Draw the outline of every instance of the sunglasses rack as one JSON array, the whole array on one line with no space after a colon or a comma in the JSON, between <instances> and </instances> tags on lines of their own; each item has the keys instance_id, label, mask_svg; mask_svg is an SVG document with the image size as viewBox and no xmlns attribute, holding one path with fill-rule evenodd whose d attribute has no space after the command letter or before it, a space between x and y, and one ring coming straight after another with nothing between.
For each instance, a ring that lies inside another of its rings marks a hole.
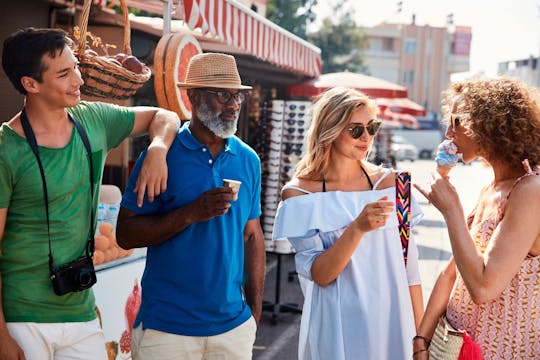
<instances>
[{"instance_id":1,"label":"sunglasses rack","mask_svg":"<svg viewBox=\"0 0 540 360\"><path fill-rule=\"evenodd\" d=\"M261 198L262 208L262 224L265 240L266 251L282 254L294 253L294 249L288 241L272 241L272 235L274 220L281 196L281 187L293 177L298 162L304 154L305 139L310 122L310 118L312 103L308 101L295 101L274 100L264 105L261 110L261 128L259 132L262 136L259 146L265 150L261 157L263 174L262 194Z\"/></svg>"}]
</instances>

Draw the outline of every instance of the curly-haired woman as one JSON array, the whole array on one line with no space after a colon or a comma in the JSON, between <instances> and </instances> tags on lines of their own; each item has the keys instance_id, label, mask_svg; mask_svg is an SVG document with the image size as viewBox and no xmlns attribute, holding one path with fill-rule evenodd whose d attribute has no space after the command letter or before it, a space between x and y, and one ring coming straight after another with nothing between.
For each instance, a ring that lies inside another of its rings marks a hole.
<instances>
[{"instance_id":1,"label":"curly-haired woman","mask_svg":"<svg viewBox=\"0 0 540 360\"><path fill-rule=\"evenodd\" d=\"M537 90L516 79L498 78L472 80L454 84L446 91L443 109L450 124L445 135L454 142L465 163L481 157L493 170L493 180L483 188L474 210L466 217L455 189L448 180L435 174L428 190L417 187L443 215L448 227L453 257L436 282L414 344L416 358L427 358L427 347L439 317L445 313L451 325L465 330L480 347L484 359L540 359L540 179L538 166L540 162L540 104Z\"/></svg>"},{"instance_id":2,"label":"curly-haired woman","mask_svg":"<svg viewBox=\"0 0 540 360\"><path fill-rule=\"evenodd\" d=\"M399 233L395 201L396 193L394 172L370 163L366 159L381 122L377 120L378 109L374 101L356 90L338 87L327 91L316 101L307 140L307 152L299 163L294 178L282 188L282 200L277 211L273 235L276 240L289 239L296 249L295 261L305 298L301 323L299 345L299 360L412 359L412 345L410 341L423 314L422 294L418 268L418 253L413 240L408 243L407 267L405 266ZM416 224L423 215L413 200L411 207L411 224Z\"/></svg>"}]
</instances>

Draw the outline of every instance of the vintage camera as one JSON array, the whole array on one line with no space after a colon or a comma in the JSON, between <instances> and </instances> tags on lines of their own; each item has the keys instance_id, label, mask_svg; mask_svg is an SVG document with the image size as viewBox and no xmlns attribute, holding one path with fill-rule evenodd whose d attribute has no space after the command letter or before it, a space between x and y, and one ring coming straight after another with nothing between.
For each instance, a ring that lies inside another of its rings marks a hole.
<instances>
[{"instance_id":1,"label":"vintage camera","mask_svg":"<svg viewBox=\"0 0 540 360\"><path fill-rule=\"evenodd\" d=\"M90 288L97 281L92 258L86 255L51 271L51 280L55 294L60 296L72 292L78 292Z\"/></svg>"}]
</instances>

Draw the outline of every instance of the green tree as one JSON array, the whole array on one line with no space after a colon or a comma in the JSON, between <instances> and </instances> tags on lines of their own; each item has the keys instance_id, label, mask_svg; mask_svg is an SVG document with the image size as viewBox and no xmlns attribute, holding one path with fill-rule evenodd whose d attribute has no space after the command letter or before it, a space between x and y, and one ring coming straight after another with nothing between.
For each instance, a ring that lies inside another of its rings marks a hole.
<instances>
[{"instance_id":1,"label":"green tree","mask_svg":"<svg viewBox=\"0 0 540 360\"><path fill-rule=\"evenodd\" d=\"M344 7L345 0L342 0L334 5L333 12L336 16L323 19L321 28L315 32L308 35L308 40L317 46L321 49L322 67L322 72L325 73L341 71L349 71L366 73L367 71L363 59L363 52L367 45L367 39L361 28L357 26L353 19L353 11ZM333 22L335 17L337 21Z\"/></svg>"},{"instance_id":2,"label":"green tree","mask_svg":"<svg viewBox=\"0 0 540 360\"><path fill-rule=\"evenodd\" d=\"M298 36L302 38L306 38L306 33L308 25L314 21L316 17L313 11L313 7L317 4L317 0L268 0L266 12L266 17L271 21Z\"/></svg>"}]
</instances>

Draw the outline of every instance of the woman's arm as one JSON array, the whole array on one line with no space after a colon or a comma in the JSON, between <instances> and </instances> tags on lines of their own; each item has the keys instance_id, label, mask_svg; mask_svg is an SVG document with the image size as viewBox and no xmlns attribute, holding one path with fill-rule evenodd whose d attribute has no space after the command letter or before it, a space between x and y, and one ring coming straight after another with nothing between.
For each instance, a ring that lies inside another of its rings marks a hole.
<instances>
[{"instance_id":1,"label":"woman's arm","mask_svg":"<svg viewBox=\"0 0 540 360\"><path fill-rule=\"evenodd\" d=\"M418 330L422 318L424 314L424 308L423 299L422 288L420 284L414 285L409 286L409 290L411 298L412 305L415 324L415 328Z\"/></svg>"},{"instance_id":2,"label":"woman's arm","mask_svg":"<svg viewBox=\"0 0 540 360\"><path fill-rule=\"evenodd\" d=\"M468 229L459 199L454 187L446 180L436 176L431 186L431 191L419 190L441 211L447 224L455 263L474 302L481 303L494 299L501 293L518 271L523 261L535 243L540 243L540 223L537 218L540 208L540 179L536 176L532 176L521 181L514 189L506 205L505 216L495 229L484 254L480 253L476 248Z\"/></svg>"},{"instance_id":3,"label":"woman's arm","mask_svg":"<svg viewBox=\"0 0 540 360\"><path fill-rule=\"evenodd\" d=\"M427 350L428 345L423 339L431 340L436 328L438 320L446 311L450 295L456 279L456 269L453 257L448 263L445 269L440 274L431 293L426 309L416 333L421 337L415 339L413 342L413 353L425 348ZM428 354L423 354L417 353L423 357Z\"/></svg>"}]
</instances>

